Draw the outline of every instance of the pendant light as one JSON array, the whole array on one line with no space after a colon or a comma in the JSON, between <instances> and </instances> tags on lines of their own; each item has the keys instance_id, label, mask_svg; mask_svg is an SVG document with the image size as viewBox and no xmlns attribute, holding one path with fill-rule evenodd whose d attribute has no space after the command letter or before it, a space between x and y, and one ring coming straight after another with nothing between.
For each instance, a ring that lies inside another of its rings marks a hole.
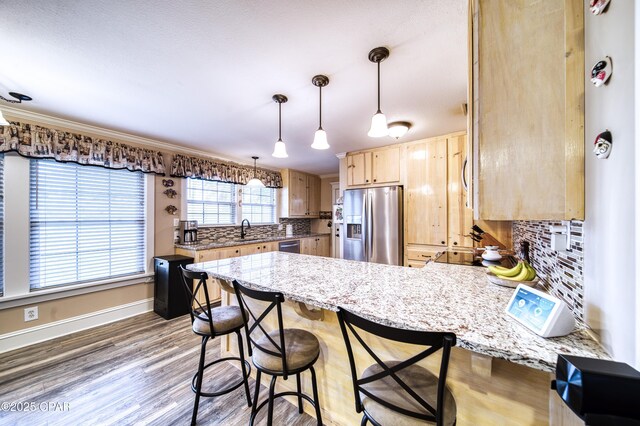
<instances>
[{"instance_id":1,"label":"pendant light","mask_svg":"<svg viewBox=\"0 0 640 426\"><path fill-rule=\"evenodd\" d=\"M371 137L380 137L387 136L389 132L385 115L382 112L380 106L380 62L388 58L390 51L384 47L377 47L370 51L368 57L371 62L377 63L378 71L377 87L378 101L378 108L376 114L372 117L371 126L367 136Z\"/></svg>"},{"instance_id":2,"label":"pendant light","mask_svg":"<svg viewBox=\"0 0 640 426\"><path fill-rule=\"evenodd\" d=\"M284 95L280 94L276 94L271 98L278 104L279 112L279 136L278 140L275 144L274 149L272 156L278 158L287 158L288 156L285 144L282 140L281 135L281 107L282 103L286 103L289 99Z\"/></svg>"},{"instance_id":3,"label":"pendant light","mask_svg":"<svg viewBox=\"0 0 640 426\"><path fill-rule=\"evenodd\" d=\"M328 77L321 75L315 75L312 80L313 85L319 88L319 128L315 133L313 142L311 146L313 149L324 150L330 147L328 143L326 133L322 127L322 88L328 85L329 81Z\"/></svg>"},{"instance_id":4,"label":"pendant light","mask_svg":"<svg viewBox=\"0 0 640 426\"><path fill-rule=\"evenodd\" d=\"M257 177L257 166L256 164L259 157L255 156L251 156L254 161L254 171L253 178L248 181L246 185L252 187L265 187L264 183L259 179Z\"/></svg>"},{"instance_id":5,"label":"pendant light","mask_svg":"<svg viewBox=\"0 0 640 426\"><path fill-rule=\"evenodd\" d=\"M9 92L9 95L16 99L15 100L9 99L4 97L0 95L0 99L1 99L9 103L21 103L24 101L31 101L32 99L30 96L15 92ZM4 117L0 109L0 126L6 126L11 125Z\"/></svg>"}]
</instances>

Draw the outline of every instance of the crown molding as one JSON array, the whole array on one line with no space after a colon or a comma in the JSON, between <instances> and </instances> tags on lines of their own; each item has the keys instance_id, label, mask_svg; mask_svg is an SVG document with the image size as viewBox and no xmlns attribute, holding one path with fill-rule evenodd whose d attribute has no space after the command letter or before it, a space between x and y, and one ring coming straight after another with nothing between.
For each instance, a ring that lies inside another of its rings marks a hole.
<instances>
[{"instance_id":1,"label":"crown molding","mask_svg":"<svg viewBox=\"0 0 640 426\"><path fill-rule=\"evenodd\" d=\"M8 106L2 106L2 111L5 117L17 121L24 120L33 122L42 125L46 125L54 127L59 127L65 130L88 134L147 147L152 147L162 151L168 151L172 153L186 154L209 158L226 162L230 162L247 166L254 166L249 162L244 162L237 159L223 157L213 153L195 149L157 140L134 135L101 127L78 122ZM259 167L267 170L278 171L278 169L271 169L264 167Z\"/></svg>"},{"instance_id":2,"label":"crown molding","mask_svg":"<svg viewBox=\"0 0 640 426\"><path fill-rule=\"evenodd\" d=\"M333 178L339 178L339 173L331 173L327 174L320 175L318 176L322 179Z\"/></svg>"}]
</instances>

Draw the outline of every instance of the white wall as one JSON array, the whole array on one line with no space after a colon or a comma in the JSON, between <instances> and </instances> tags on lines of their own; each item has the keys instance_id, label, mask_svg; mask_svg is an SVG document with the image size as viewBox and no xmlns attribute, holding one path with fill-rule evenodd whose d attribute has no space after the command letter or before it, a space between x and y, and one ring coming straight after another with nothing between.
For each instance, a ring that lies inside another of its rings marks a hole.
<instances>
[{"instance_id":1,"label":"white wall","mask_svg":"<svg viewBox=\"0 0 640 426\"><path fill-rule=\"evenodd\" d=\"M638 312L636 305L636 245L635 241L636 225L635 195L636 191L635 162L635 56L634 29L635 13L633 1L612 1L606 13L597 16L590 14L585 1L585 72L589 72L592 65L606 55L612 57L613 73L608 85L596 88L586 79L585 115L586 157L585 161L586 219L584 223L585 247L585 316L589 324L600 336L603 343L615 359L637 365ZM591 153L596 135L608 128L613 134L613 150L608 160L599 160Z\"/></svg>"}]
</instances>

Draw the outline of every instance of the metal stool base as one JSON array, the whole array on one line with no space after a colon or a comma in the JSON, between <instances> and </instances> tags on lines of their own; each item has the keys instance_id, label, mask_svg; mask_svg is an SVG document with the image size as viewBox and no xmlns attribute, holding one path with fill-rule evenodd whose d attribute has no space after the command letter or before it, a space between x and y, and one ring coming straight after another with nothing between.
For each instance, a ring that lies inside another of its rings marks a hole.
<instances>
[{"instance_id":1,"label":"metal stool base","mask_svg":"<svg viewBox=\"0 0 640 426\"><path fill-rule=\"evenodd\" d=\"M248 379L250 375L251 370L251 366L248 361L244 360L244 363L247 369L247 375L242 377L240 381L232 385L225 389L219 391L213 392L208 392L200 391L200 395L206 397L214 397L226 394L233 391L243 385ZM215 360L204 366L203 371L203 375L207 368L216 364L220 362L227 361L238 361L242 362L243 360L238 357L226 357L219 359ZM193 377L192 381L191 388L194 393L197 393L196 384L198 373L197 371ZM242 370L241 373L242 376Z\"/></svg>"}]
</instances>

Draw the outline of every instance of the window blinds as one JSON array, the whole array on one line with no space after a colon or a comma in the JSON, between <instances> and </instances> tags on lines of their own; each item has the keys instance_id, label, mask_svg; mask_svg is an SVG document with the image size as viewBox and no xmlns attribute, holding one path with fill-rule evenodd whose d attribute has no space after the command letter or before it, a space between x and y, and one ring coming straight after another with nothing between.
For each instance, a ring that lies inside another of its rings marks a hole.
<instances>
[{"instance_id":1,"label":"window blinds","mask_svg":"<svg viewBox=\"0 0 640 426\"><path fill-rule=\"evenodd\" d=\"M242 219L248 219L252 224L267 223L271 224L275 222L275 208L276 210L275 188L250 187L246 186L242 190Z\"/></svg>"},{"instance_id":2,"label":"window blinds","mask_svg":"<svg viewBox=\"0 0 640 426\"><path fill-rule=\"evenodd\" d=\"M4 155L0 154L0 296L4 295L4 230Z\"/></svg>"},{"instance_id":3,"label":"window blinds","mask_svg":"<svg viewBox=\"0 0 640 426\"><path fill-rule=\"evenodd\" d=\"M30 288L34 290L56 286L82 283L145 272L145 187L143 174L120 170L114 170L52 161L32 160L30 164Z\"/></svg>"},{"instance_id":4,"label":"window blinds","mask_svg":"<svg viewBox=\"0 0 640 426\"><path fill-rule=\"evenodd\" d=\"M236 222L236 205L237 201L235 184L230 183L193 179L187 179L187 216L188 220L197 220L199 225L234 225Z\"/></svg>"}]
</instances>

